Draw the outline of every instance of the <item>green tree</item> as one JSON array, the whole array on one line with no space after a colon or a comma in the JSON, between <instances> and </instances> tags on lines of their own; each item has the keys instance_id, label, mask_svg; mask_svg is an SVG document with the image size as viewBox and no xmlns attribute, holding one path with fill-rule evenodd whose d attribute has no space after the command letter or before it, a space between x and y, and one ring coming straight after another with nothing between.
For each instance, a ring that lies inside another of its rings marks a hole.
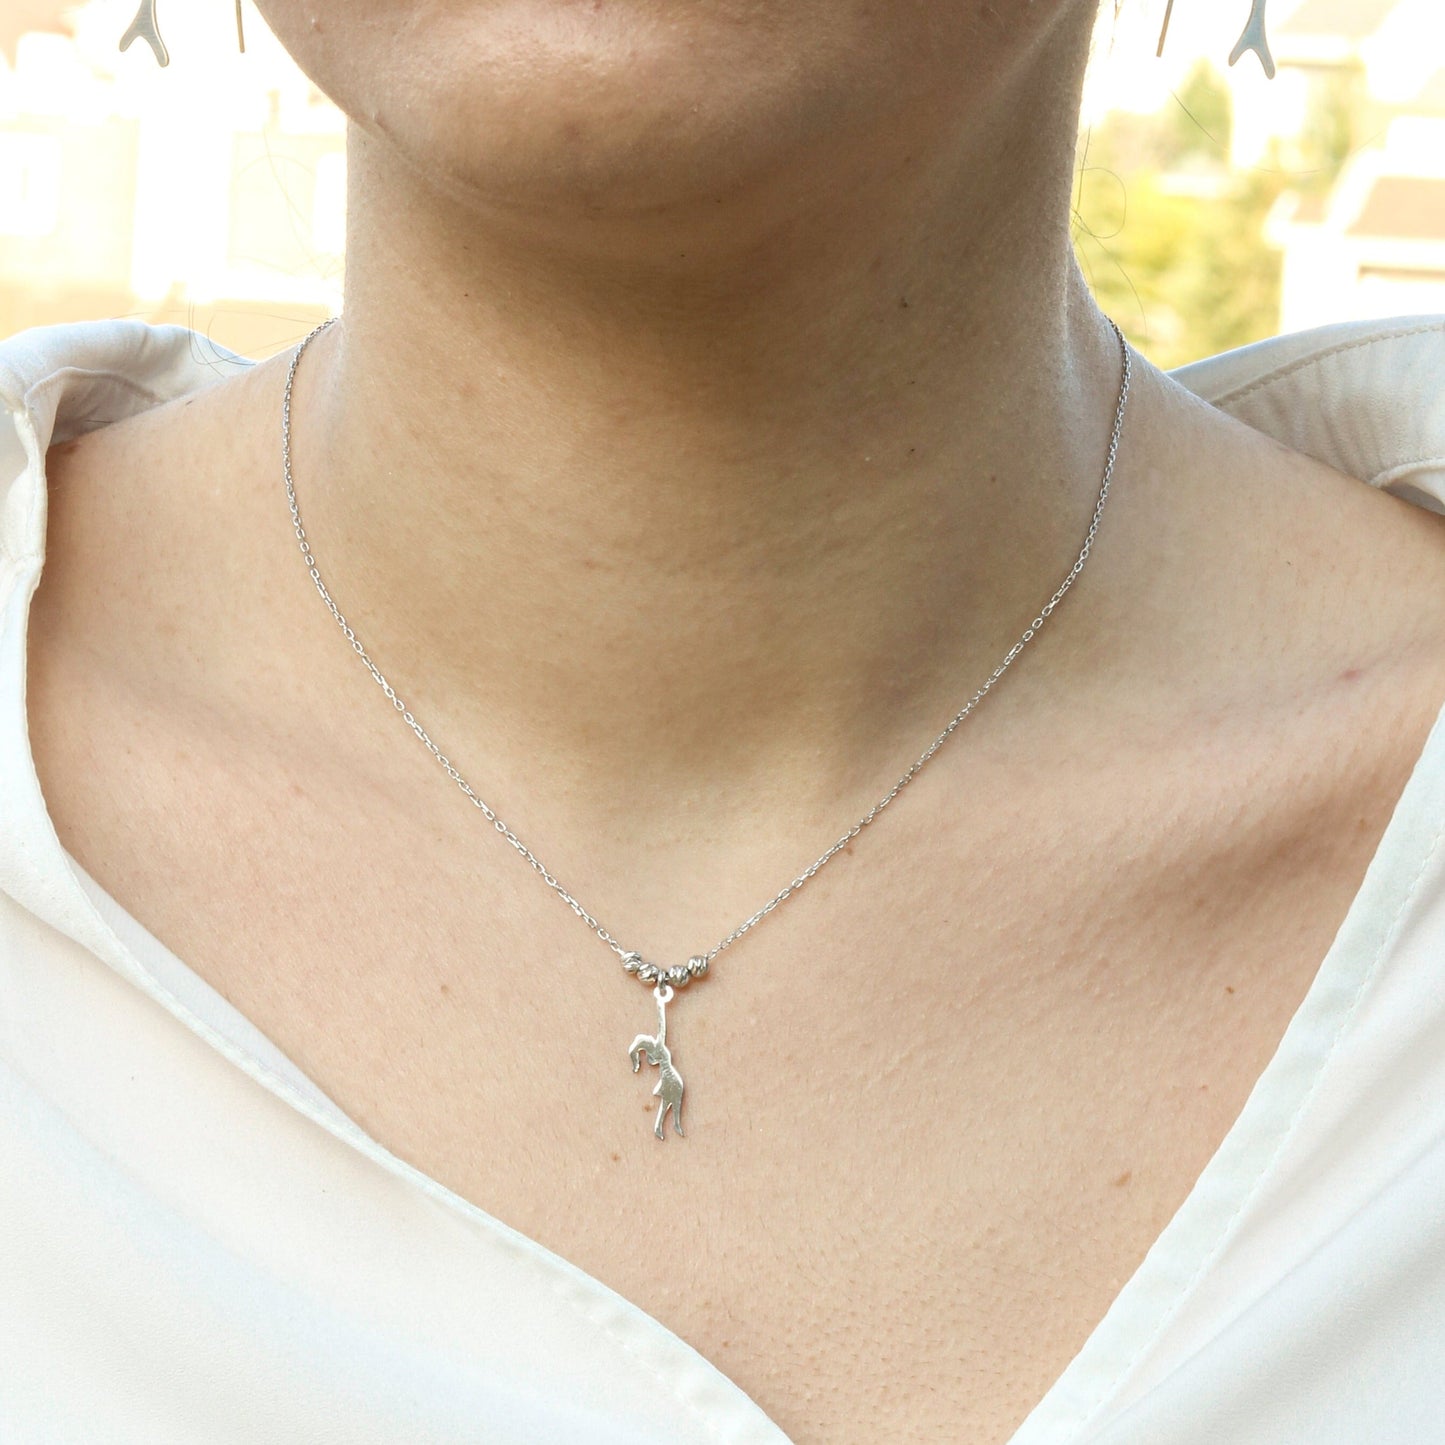
<instances>
[{"instance_id":1,"label":"green tree","mask_svg":"<svg viewBox=\"0 0 1445 1445\"><path fill-rule=\"evenodd\" d=\"M1274 334L1278 322L1280 258L1263 236L1266 218L1288 179L1277 167L1232 173L1227 164L1229 106L1227 89L1207 65L1193 71L1175 106L1152 117L1118 116L1094 130L1081 147L1073 233L1077 255L1098 300L1137 345L1159 365L1170 367Z\"/></svg>"},{"instance_id":2,"label":"green tree","mask_svg":"<svg viewBox=\"0 0 1445 1445\"><path fill-rule=\"evenodd\" d=\"M1165 167L1181 165L1191 159L1217 164L1229 154L1232 126L1232 109L1228 87L1211 64L1202 60L1195 65L1174 97L1174 101L1157 120L1163 140L1163 163Z\"/></svg>"}]
</instances>

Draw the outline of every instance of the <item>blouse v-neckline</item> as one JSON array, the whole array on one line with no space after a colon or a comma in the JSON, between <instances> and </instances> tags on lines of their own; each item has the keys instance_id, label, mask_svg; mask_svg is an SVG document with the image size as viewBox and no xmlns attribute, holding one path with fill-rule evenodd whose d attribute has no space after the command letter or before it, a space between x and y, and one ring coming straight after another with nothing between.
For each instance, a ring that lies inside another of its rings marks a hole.
<instances>
[{"instance_id":1,"label":"blouse v-neckline","mask_svg":"<svg viewBox=\"0 0 1445 1445\"><path fill-rule=\"evenodd\" d=\"M0 887L101 958L267 1090L362 1154L477 1226L496 1246L526 1259L556 1292L560 1306L580 1311L674 1390L712 1440L791 1445L787 1435L744 1390L667 1326L585 1271L397 1157L365 1132L250 1022L110 897L62 847L47 810L29 747L24 701L27 614L44 559L45 451L56 440L203 385L217 372L253 365L184 328L113 321L51 328L39 353L49 365L41 375L21 376L0 366L0 395L9 403L27 451L30 486L12 490L0 524L3 559L21 573L0 603L0 759L0 812L21 835L20 853L0 860ZM1437 847L1445 821L1445 712L1442 706L1328 952L1241 1111L1182 1203L1071 1361L1013 1435L1007 1445L1051 1445L1083 1439L1204 1278L1291 1136L1378 968Z\"/></svg>"}]
</instances>

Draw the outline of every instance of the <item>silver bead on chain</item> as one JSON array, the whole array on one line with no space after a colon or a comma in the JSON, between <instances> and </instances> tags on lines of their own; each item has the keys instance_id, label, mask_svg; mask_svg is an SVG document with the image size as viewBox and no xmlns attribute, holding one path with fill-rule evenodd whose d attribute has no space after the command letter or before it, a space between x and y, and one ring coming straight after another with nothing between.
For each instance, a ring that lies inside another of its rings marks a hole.
<instances>
[{"instance_id":1,"label":"silver bead on chain","mask_svg":"<svg viewBox=\"0 0 1445 1445\"><path fill-rule=\"evenodd\" d=\"M903 790L987 693L1044 624L1082 570L1088 558L1109 493L1132 379L1131 349L1117 325L1110 320L1122 357L1121 379L1102 481L1090 526L1077 558L1064 580L985 683L887 793L833 845L756 912L702 955L693 956L686 965L664 967L644 962L639 952L626 950L558 881L477 793L437 745L382 674L336 604L322 578L302 523L293 481L290 457L290 414L293 380L302 353L313 338L340 318L334 315L314 328L298 346L288 367L282 411L282 445L286 492L298 544L315 587L352 648L399 715L465 795L584 923L621 958L625 970L647 985L681 987L707 973L710 962L799 889L858 834Z\"/></svg>"}]
</instances>

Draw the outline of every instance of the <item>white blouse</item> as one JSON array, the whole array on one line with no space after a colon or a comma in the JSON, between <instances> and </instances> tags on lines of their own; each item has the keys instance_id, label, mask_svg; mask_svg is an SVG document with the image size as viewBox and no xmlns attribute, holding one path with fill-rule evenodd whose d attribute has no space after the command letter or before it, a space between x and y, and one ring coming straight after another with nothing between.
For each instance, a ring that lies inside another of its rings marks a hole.
<instances>
[{"instance_id":1,"label":"white blouse","mask_svg":"<svg viewBox=\"0 0 1445 1445\"><path fill-rule=\"evenodd\" d=\"M741 1389L661 1323L598 1281L391 1154L338 1109L280 1050L84 874L58 841L32 762L25 706L27 612L45 557L47 446L250 366L187 328L111 319L29 329L0 349L0 878L0 1440L7 1445L463 1445L787 1443L786 1436ZM1406 1445L1445 1440L1445 710L1441 711L1336 937L1279 1046L1216 1155L1081 1350L1015 1435L1012 1445ZM1178 372L1186 386L1283 442L1425 508L1445 513L1445 318L1350 324L1262 343Z\"/></svg>"}]
</instances>

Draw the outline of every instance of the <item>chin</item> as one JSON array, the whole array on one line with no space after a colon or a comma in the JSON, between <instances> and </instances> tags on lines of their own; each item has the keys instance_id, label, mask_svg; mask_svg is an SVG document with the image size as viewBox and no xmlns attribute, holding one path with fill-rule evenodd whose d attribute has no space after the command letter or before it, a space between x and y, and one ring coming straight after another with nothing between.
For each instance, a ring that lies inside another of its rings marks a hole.
<instances>
[{"instance_id":1,"label":"chin","mask_svg":"<svg viewBox=\"0 0 1445 1445\"><path fill-rule=\"evenodd\" d=\"M394 155L456 200L496 213L593 220L695 216L709 208L744 212L780 196L795 196L905 149L944 111L967 103L958 75L981 65L979 0L568 0L263 0L261 9L296 61L350 118L368 165Z\"/></svg>"}]
</instances>

